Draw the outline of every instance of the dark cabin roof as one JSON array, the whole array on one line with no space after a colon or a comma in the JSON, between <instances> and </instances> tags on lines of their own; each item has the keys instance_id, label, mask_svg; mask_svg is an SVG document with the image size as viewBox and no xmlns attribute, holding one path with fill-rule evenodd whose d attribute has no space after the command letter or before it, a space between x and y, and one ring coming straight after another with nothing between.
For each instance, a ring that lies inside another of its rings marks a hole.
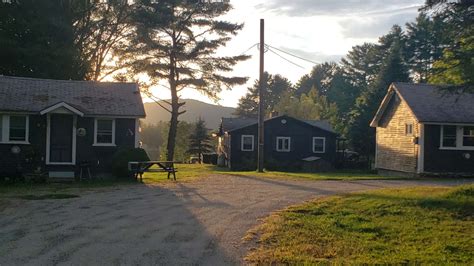
<instances>
[{"instance_id":1,"label":"dark cabin roof","mask_svg":"<svg viewBox=\"0 0 474 266\"><path fill-rule=\"evenodd\" d=\"M59 103L63 102L77 109L86 115L93 116L103 115L106 116L116 116L145 117L145 112L141 97L136 83L125 83L82 81L57 80L26 78L18 77L0 76L0 111L25 112L32 112L36 113Z\"/></svg>"},{"instance_id":2,"label":"dark cabin roof","mask_svg":"<svg viewBox=\"0 0 474 266\"><path fill-rule=\"evenodd\" d=\"M404 101L405 101L418 121L424 123L474 123L474 93L462 93L464 94L449 93L440 86L426 84L398 83L393 83L389 88L388 92L370 126L377 126L379 120L382 116L392 97L396 94Z\"/></svg>"},{"instance_id":3,"label":"dark cabin roof","mask_svg":"<svg viewBox=\"0 0 474 266\"><path fill-rule=\"evenodd\" d=\"M222 132L230 132L234 130L257 124L258 120L254 118L222 118L221 128ZM330 132L335 133L328 121L320 120L302 120L291 117L291 118L305 123L310 125ZM276 117L270 118L264 121L266 121L278 118L285 117L283 116Z\"/></svg>"}]
</instances>

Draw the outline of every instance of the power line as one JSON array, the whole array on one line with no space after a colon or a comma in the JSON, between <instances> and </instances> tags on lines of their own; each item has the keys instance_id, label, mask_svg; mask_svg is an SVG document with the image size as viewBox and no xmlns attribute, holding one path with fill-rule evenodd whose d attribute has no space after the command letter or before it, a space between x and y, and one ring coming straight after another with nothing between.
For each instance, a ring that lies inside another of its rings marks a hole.
<instances>
[{"instance_id":1,"label":"power line","mask_svg":"<svg viewBox=\"0 0 474 266\"><path fill-rule=\"evenodd\" d=\"M260 43L256 43L254 44L248 48L248 49L238 55L244 55L245 54L253 48L259 44Z\"/></svg>"},{"instance_id":2,"label":"power line","mask_svg":"<svg viewBox=\"0 0 474 266\"><path fill-rule=\"evenodd\" d=\"M267 47L269 49L267 50L273 53L282 59L300 68L304 69L304 67L282 56L271 49Z\"/></svg>"},{"instance_id":3,"label":"power line","mask_svg":"<svg viewBox=\"0 0 474 266\"><path fill-rule=\"evenodd\" d=\"M269 47L286 54L299 59L305 61L315 64L319 64L319 63L302 57L298 56L283 50L267 44L265 44Z\"/></svg>"}]
</instances>

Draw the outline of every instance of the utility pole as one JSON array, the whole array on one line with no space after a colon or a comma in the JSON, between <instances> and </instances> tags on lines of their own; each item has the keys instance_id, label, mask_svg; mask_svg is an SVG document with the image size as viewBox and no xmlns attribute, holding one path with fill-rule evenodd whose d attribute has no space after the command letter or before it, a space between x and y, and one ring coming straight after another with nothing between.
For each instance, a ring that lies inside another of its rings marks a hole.
<instances>
[{"instance_id":1,"label":"utility pole","mask_svg":"<svg viewBox=\"0 0 474 266\"><path fill-rule=\"evenodd\" d=\"M259 97L258 120L258 172L263 172L264 166L264 117L265 113L264 104L264 96L263 98L265 84L264 77L264 51L265 47L264 36L264 19L260 19L260 59L259 82Z\"/></svg>"}]
</instances>

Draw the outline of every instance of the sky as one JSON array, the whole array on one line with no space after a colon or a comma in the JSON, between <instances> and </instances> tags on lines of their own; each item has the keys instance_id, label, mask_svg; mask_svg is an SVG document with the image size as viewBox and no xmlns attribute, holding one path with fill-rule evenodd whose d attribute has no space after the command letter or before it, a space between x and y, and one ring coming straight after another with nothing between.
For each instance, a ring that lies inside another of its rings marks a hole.
<instances>
[{"instance_id":1,"label":"sky","mask_svg":"<svg viewBox=\"0 0 474 266\"><path fill-rule=\"evenodd\" d=\"M419 9L423 4L425 0L230 0L233 8L223 19L236 23L244 23L244 28L224 47L219 51L219 55L237 55L241 54L259 42L259 22L261 18L265 19L265 43L269 45L307 59L313 62L338 61L354 46L368 42L377 42L378 37L387 33L394 24L404 25L415 20ZM221 100L216 104L227 106L236 107L239 99L247 93L247 88L251 86L258 77L259 65L258 47L254 47L245 54L252 55L251 59L240 63L235 67L232 75L250 77L246 85L236 86L229 90L223 91L220 95ZM314 64L280 53L284 57L297 65L288 62L268 50L265 54L265 71L274 74L281 74L295 84L301 76L310 72ZM191 98L210 103L216 103L201 94L190 89L186 89L181 94L181 98ZM152 92L164 99L169 98L169 91L163 87L156 87Z\"/></svg>"}]
</instances>

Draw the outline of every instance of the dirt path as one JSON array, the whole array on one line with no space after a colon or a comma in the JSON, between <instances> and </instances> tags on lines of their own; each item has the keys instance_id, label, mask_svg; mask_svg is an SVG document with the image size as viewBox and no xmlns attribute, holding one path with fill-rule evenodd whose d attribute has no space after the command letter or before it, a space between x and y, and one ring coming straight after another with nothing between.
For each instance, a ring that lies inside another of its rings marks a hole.
<instances>
[{"instance_id":1,"label":"dirt path","mask_svg":"<svg viewBox=\"0 0 474 266\"><path fill-rule=\"evenodd\" d=\"M208 265L241 264L248 247L240 242L246 231L258 223L258 219L266 216L271 212L305 200L332 194L389 187L425 185L454 185L469 181L444 182L422 181L289 181L247 177L225 176L216 176L189 183L178 183L164 187L152 186L126 186L83 194L80 198L57 200L27 201L16 201L13 206L0 212L0 265L49 265L53 264L76 265L161 265L204 264Z\"/></svg>"}]
</instances>

